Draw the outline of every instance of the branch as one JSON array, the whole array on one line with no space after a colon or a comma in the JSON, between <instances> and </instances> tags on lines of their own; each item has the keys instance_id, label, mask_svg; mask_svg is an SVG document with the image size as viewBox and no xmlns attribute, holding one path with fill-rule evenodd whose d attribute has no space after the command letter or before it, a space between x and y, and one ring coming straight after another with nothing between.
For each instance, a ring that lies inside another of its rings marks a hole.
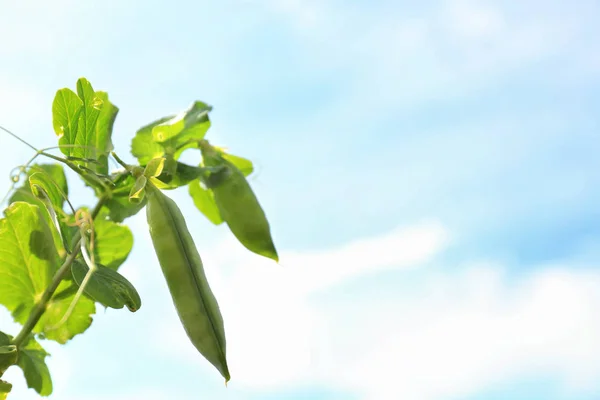
<instances>
[{"instance_id":1,"label":"branch","mask_svg":"<svg viewBox=\"0 0 600 400\"><path fill-rule=\"evenodd\" d=\"M80 244L81 240L80 233L77 231L75 238L77 242L72 253L68 255L66 259L54 276L50 284L43 293L41 298L32 311L28 319L19 333L12 342L18 348L25 340L34 328L45 311L48 303L54 294L60 284L70 271L71 265L76 258L80 251ZM92 212L92 218L95 219L102 207L107 197L101 197Z\"/></svg>"}]
</instances>

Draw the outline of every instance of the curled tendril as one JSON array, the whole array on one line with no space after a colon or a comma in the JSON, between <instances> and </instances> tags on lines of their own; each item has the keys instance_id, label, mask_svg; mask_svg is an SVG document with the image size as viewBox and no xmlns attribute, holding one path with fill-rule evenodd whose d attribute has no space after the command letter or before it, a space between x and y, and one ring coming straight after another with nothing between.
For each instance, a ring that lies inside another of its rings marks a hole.
<instances>
[{"instance_id":1,"label":"curled tendril","mask_svg":"<svg viewBox=\"0 0 600 400\"><path fill-rule=\"evenodd\" d=\"M26 166L22 165L12 169L10 173L10 179L14 185L15 184L18 183L25 172L26 168Z\"/></svg>"},{"instance_id":2,"label":"curled tendril","mask_svg":"<svg viewBox=\"0 0 600 400\"><path fill-rule=\"evenodd\" d=\"M96 270L96 265L94 259L94 237L93 220L92 215L86 210L80 209L75 212L74 217L75 221L66 223L70 226L77 226L81 233L81 253L85 261L89 268L89 270L74 297L67 310L59 322L54 326L49 329L52 330L57 329L66 322L71 315L76 305L83 293L91 277ZM89 253L86 245L87 243L89 247Z\"/></svg>"}]
</instances>

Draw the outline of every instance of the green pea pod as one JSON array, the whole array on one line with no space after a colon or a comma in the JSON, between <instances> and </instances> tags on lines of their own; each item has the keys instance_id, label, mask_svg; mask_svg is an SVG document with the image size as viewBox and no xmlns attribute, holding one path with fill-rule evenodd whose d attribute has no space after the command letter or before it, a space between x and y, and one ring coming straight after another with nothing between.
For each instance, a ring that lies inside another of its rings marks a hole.
<instances>
[{"instance_id":1,"label":"green pea pod","mask_svg":"<svg viewBox=\"0 0 600 400\"><path fill-rule=\"evenodd\" d=\"M154 248L171 294L172 299L182 324L189 338L196 348L214 366L228 382L230 377L226 359L226 343L223 319L217 302L211 290L205 275L202 262L193 240L189 232L183 216L176 203L164 194L149 182L147 186L147 219Z\"/></svg>"},{"instance_id":2,"label":"green pea pod","mask_svg":"<svg viewBox=\"0 0 600 400\"><path fill-rule=\"evenodd\" d=\"M218 209L222 218L236 237L246 248L255 253L278 261L278 255L271 235L269 222L257 198L242 172L232 163L226 159L215 149L203 140L200 145L205 166L214 167L224 166L230 171L222 182L211 186Z\"/></svg>"}]
</instances>

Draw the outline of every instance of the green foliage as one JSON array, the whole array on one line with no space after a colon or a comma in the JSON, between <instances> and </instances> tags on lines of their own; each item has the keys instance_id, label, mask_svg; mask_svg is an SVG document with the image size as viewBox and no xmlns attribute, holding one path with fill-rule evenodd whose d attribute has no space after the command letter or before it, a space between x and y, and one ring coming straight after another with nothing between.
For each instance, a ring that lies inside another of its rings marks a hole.
<instances>
[{"instance_id":1,"label":"green foliage","mask_svg":"<svg viewBox=\"0 0 600 400\"><path fill-rule=\"evenodd\" d=\"M186 220L193 222L199 214L184 216L177 205L161 191L186 187L196 207L212 224L219 225L225 222L237 239L252 252L278 260L266 216L246 179L254 170L252 161L208 144L205 138L211 125L209 117L212 106L197 100L180 113L164 117L141 127L131 141L131 154L137 159L138 165L127 165L113 152L112 132L119 108L110 102L107 92L95 90L86 78L79 78L75 91L67 88L58 90L52 104L52 122L63 158L40 149L28 164L20 167L14 182L22 184L15 188L0 221L0 302L23 327L15 338L0 332L0 377L9 368L17 366L22 369L28 386L44 397L52 393L52 381L45 360L48 355L38 340L51 340L64 344L90 327L97 303L109 308L136 311L141 307L141 299L133 284L117 271L127 260L134 244L133 232L122 222L146 208L147 219L154 248L181 322L194 346L228 381L230 377L227 362L223 317L204 273L200 254L187 228ZM91 210L86 207L73 208L62 163L79 176L99 200ZM178 160L185 150L195 151L202 160L198 165L188 165ZM0 380L0 400L6 399L12 384ZM50 157L57 164L31 164L39 156ZM108 159L111 155L123 168L110 172Z\"/></svg>"},{"instance_id":2,"label":"green foliage","mask_svg":"<svg viewBox=\"0 0 600 400\"><path fill-rule=\"evenodd\" d=\"M138 159L140 165L145 165L152 159L164 156L165 154L165 147L160 143L158 143L153 140L152 129L156 126L166 121L170 120L174 116L166 116L142 127L137 131L135 136L132 141L131 150L132 155Z\"/></svg>"},{"instance_id":3,"label":"green foliage","mask_svg":"<svg viewBox=\"0 0 600 400\"><path fill-rule=\"evenodd\" d=\"M36 340L30 337L19 349L18 364L24 374L28 387L33 389L42 396L48 396L52 393L53 387L49 370L45 362L45 358L49 355Z\"/></svg>"},{"instance_id":4,"label":"green foliage","mask_svg":"<svg viewBox=\"0 0 600 400\"><path fill-rule=\"evenodd\" d=\"M122 222L126 219L136 214L145 206L145 202L133 203L129 201L130 191L135 184L136 180L132 175L128 174L120 179L114 186L110 194L110 197L106 199L103 207L111 220L115 222Z\"/></svg>"},{"instance_id":5,"label":"green foliage","mask_svg":"<svg viewBox=\"0 0 600 400\"><path fill-rule=\"evenodd\" d=\"M53 124L54 131L59 138L59 144L64 145L75 144L79 130L78 127L83 107L83 102L72 89L65 88L58 91L56 95L52 106ZM65 155L70 156L76 149L69 147L64 147L60 149ZM81 149L77 149L77 153L81 153Z\"/></svg>"},{"instance_id":6,"label":"green foliage","mask_svg":"<svg viewBox=\"0 0 600 400\"><path fill-rule=\"evenodd\" d=\"M0 378L9 367L16 364L18 359L18 351L16 347L11 342L11 338L3 332L0 332Z\"/></svg>"},{"instance_id":7,"label":"green foliage","mask_svg":"<svg viewBox=\"0 0 600 400\"><path fill-rule=\"evenodd\" d=\"M199 140L203 138L210 126L210 122L208 118L208 114L212 109L212 107L200 101L196 101L186 110L176 116L158 124L152 128L152 139L158 143L163 143L176 139L169 143L175 147L182 145L190 139L195 139Z\"/></svg>"},{"instance_id":8,"label":"green foliage","mask_svg":"<svg viewBox=\"0 0 600 400\"><path fill-rule=\"evenodd\" d=\"M77 82L77 94L66 88L58 91L53 104L53 123L54 129L59 138L59 145L62 145L61 150L66 156L79 158L88 161L76 162L96 172L106 174L108 167L107 155L113 148L111 137L113 126L118 110L108 99L108 95L104 92L95 92L90 82L81 77Z\"/></svg>"},{"instance_id":9,"label":"green foliage","mask_svg":"<svg viewBox=\"0 0 600 400\"><path fill-rule=\"evenodd\" d=\"M109 268L116 271L126 260L133 247L134 238L130 229L125 225L110 220L105 211L102 211L94 222L95 240L95 254L97 262L104 265Z\"/></svg>"},{"instance_id":10,"label":"green foliage","mask_svg":"<svg viewBox=\"0 0 600 400\"><path fill-rule=\"evenodd\" d=\"M58 268L59 259L55 249L52 245L53 241L50 229L43 217L38 206L22 202L14 202L4 212L6 218L0 219L0 242L3 250L0 254L0 273L3 290L0 291L0 303L14 314L18 310L23 311L26 316L49 284Z\"/></svg>"},{"instance_id":11,"label":"green foliage","mask_svg":"<svg viewBox=\"0 0 600 400\"><path fill-rule=\"evenodd\" d=\"M98 91L94 93L98 99L103 103L95 126L95 138L96 148L100 150L99 154L97 156L98 161L97 172L103 174L108 174L108 160L107 156L114 148L112 142L112 136L113 126L117 116L119 109L109 101L107 92Z\"/></svg>"},{"instance_id":12,"label":"green foliage","mask_svg":"<svg viewBox=\"0 0 600 400\"><path fill-rule=\"evenodd\" d=\"M12 389L12 384L11 384L0 379L0 400L6 400L8 395Z\"/></svg>"}]
</instances>

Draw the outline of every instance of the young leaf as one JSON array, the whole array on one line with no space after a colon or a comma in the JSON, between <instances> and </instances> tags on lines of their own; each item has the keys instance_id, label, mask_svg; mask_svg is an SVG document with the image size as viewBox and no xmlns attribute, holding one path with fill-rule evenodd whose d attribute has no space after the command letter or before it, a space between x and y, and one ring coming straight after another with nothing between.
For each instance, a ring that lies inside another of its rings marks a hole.
<instances>
[{"instance_id":1,"label":"young leaf","mask_svg":"<svg viewBox=\"0 0 600 400\"><path fill-rule=\"evenodd\" d=\"M216 203L212 191L209 190L202 187L200 180L195 180L189 184L189 193L193 200L196 207L215 225L219 225L224 223Z\"/></svg>"},{"instance_id":2,"label":"young leaf","mask_svg":"<svg viewBox=\"0 0 600 400\"><path fill-rule=\"evenodd\" d=\"M100 264L96 263L97 268L91 276L83 292L92 299L107 307L116 309L120 309L126 306L132 312L137 311L141 306L141 300L139 294L131 283L124 277L117 272ZM83 262L76 260L72 265L71 269L73 280L80 287L90 268Z\"/></svg>"},{"instance_id":3,"label":"young leaf","mask_svg":"<svg viewBox=\"0 0 600 400\"><path fill-rule=\"evenodd\" d=\"M108 162L107 155L113 150L112 137L113 126L119 110L120 109L109 101L107 92L97 91L96 95L103 103L95 128L96 130L96 146L101 153L98 157L99 165L97 168L97 172L104 174L108 174Z\"/></svg>"},{"instance_id":4,"label":"young leaf","mask_svg":"<svg viewBox=\"0 0 600 400\"><path fill-rule=\"evenodd\" d=\"M188 109L181 112L176 116L153 127L152 130L152 139L158 143L163 143L177 136L186 130L191 136L187 140L191 138L202 139L207 131L209 123L208 114L212 109L212 107L200 101L195 101Z\"/></svg>"},{"instance_id":5,"label":"young leaf","mask_svg":"<svg viewBox=\"0 0 600 400\"><path fill-rule=\"evenodd\" d=\"M39 172L35 172L30 175L29 180L30 189L33 194L40 199L42 198L37 192L38 188L45 192L53 207L58 210L62 209L63 204L65 200L65 195L55 183L50 175L41 171Z\"/></svg>"},{"instance_id":6,"label":"young leaf","mask_svg":"<svg viewBox=\"0 0 600 400\"><path fill-rule=\"evenodd\" d=\"M165 164L166 159L163 157L159 158L155 158L151 160L150 161L146 166L144 170L144 176L147 178L160 176L163 171Z\"/></svg>"},{"instance_id":7,"label":"young leaf","mask_svg":"<svg viewBox=\"0 0 600 400\"><path fill-rule=\"evenodd\" d=\"M65 88L57 91L56 95L54 99L52 108L53 126L55 132L59 138L59 145L74 144L78 130L79 118L83 108L83 102L72 90ZM61 151L68 156L72 154L72 148L68 147L61 147Z\"/></svg>"},{"instance_id":8,"label":"young leaf","mask_svg":"<svg viewBox=\"0 0 600 400\"><path fill-rule=\"evenodd\" d=\"M130 229L126 226L107 219L107 212L103 210L94 221L95 243L95 256L97 262L107 267L116 271L119 267L127 258L133 246L133 235Z\"/></svg>"},{"instance_id":9,"label":"young leaf","mask_svg":"<svg viewBox=\"0 0 600 400\"><path fill-rule=\"evenodd\" d=\"M48 188L47 191L53 193L53 209L60 212L63 209L64 199L68 194L68 188L65 174L61 165L57 164L36 164L29 167L26 183L16 190L10 199L9 204L19 201L23 201L37 206L48 211L43 213L49 226L55 225L55 221L52 217L52 212L42 199L35 196L32 192L30 178L35 175L36 177L33 183ZM52 230L57 251L61 256L64 252L64 242L58 230ZM58 221L64 235L68 230L61 220Z\"/></svg>"},{"instance_id":10,"label":"young leaf","mask_svg":"<svg viewBox=\"0 0 600 400\"><path fill-rule=\"evenodd\" d=\"M153 122L140 128L133 139L131 145L131 152L133 156L137 158L140 165L146 165L151 159L161 157L165 154L165 150L162 145L153 141L152 132L152 128L174 117L172 116L167 116Z\"/></svg>"},{"instance_id":11,"label":"young leaf","mask_svg":"<svg viewBox=\"0 0 600 400\"><path fill-rule=\"evenodd\" d=\"M56 228L52 232L58 253L61 258L66 255L66 252L70 249L69 244L63 231L62 225L58 218L55 210L55 206L44 188L30 178L31 186L31 190L35 195L43 204L43 208L47 211L50 221L49 225L52 225Z\"/></svg>"},{"instance_id":12,"label":"young leaf","mask_svg":"<svg viewBox=\"0 0 600 400\"><path fill-rule=\"evenodd\" d=\"M146 176L142 175L137 178L135 183L130 192L129 197L129 201L134 204L138 204L144 199L147 180Z\"/></svg>"},{"instance_id":13,"label":"young leaf","mask_svg":"<svg viewBox=\"0 0 600 400\"><path fill-rule=\"evenodd\" d=\"M19 349L18 364L23 371L28 387L33 389L42 396L49 396L52 392L53 389L51 377L47 366L44 359L49 355L36 340L30 337L28 341Z\"/></svg>"},{"instance_id":14,"label":"young leaf","mask_svg":"<svg viewBox=\"0 0 600 400\"><path fill-rule=\"evenodd\" d=\"M68 197L68 187L63 167L59 164L34 164L28 169L27 182L29 182L29 178L36 173L40 173L44 175L44 180L52 183L52 186L56 187L58 191ZM23 201L35 204L39 204L31 194L30 184L24 184L13 194L8 203L12 203L16 201ZM63 209L64 199L61 195L61 200L56 203L57 209Z\"/></svg>"}]
</instances>

